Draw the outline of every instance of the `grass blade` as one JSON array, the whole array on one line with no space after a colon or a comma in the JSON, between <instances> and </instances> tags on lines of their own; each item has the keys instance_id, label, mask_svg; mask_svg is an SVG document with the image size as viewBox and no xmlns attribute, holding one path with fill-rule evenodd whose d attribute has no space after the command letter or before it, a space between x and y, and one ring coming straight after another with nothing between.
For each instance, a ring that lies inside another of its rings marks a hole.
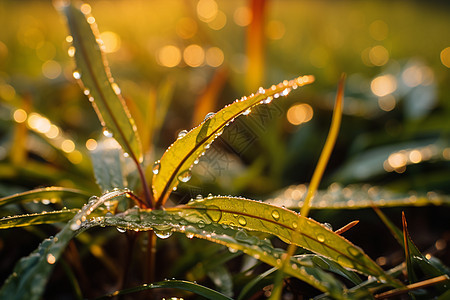
<instances>
[{"instance_id":1,"label":"grass blade","mask_svg":"<svg viewBox=\"0 0 450 300\"><path fill-rule=\"evenodd\" d=\"M103 192L110 191L116 188L126 188L127 186L126 179L123 173L122 166L122 151L119 145L113 139L109 138L107 139L103 139L99 141L96 149L90 152L92 162L95 176L97 183Z\"/></svg>"},{"instance_id":2,"label":"grass blade","mask_svg":"<svg viewBox=\"0 0 450 300\"><path fill-rule=\"evenodd\" d=\"M190 170L198 158L209 148L211 143L222 133L223 129L237 117L243 114L249 114L252 107L262 104L267 104L275 98L288 94L291 90L303 85L311 83L314 80L312 76L304 76L290 81L285 80L284 82L267 89L260 88L257 93L237 100L203 121L199 126L179 138L169 147L160 160L155 164L154 173L152 184L153 188L153 194L156 201L156 207L162 206L168 198L173 189L177 187L179 181L185 182L190 179Z\"/></svg>"},{"instance_id":3,"label":"grass blade","mask_svg":"<svg viewBox=\"0 0 450 300\"><path fill-rule=\"evenodd\" d=\"M44 188L40 188L21 193L16 194L2 198L0 200L0 206L14 203L25 202L36 200L58 198L56 199L67 198L74 198L72 197L81 198L86 198L90 196L88 194L80 190L68 188L60 187L48 187Z\"/></svg>"},{"instance_id":4,"label":"grass blade","mask_svg":"<svg viewBox=\"0 0 450 300\"><path fill-rule=\"evenodd\" d=\"M218 197L210 197L190 202L186 207L183 207L184 210L192 209L205 213L215 222L226 225L235 226L257 231L269 233L278 237L287 243L296 245L325 256L337 262L343 266L354 269L364 274L375 276L391 282L392 284L397 285L389 278L385 278L385 272L358 247L325 226L311 219L302 216L290 210L247 199L220 196Z\"/></svg>"},{"instance_id":5,"label":"grass blade","mask_svg":"<svg viewBox=\"0 0 450 300\"><path fill-rule=\"evenodd\" d=\"M167 280L149 284L144 284L140 286L119 291L113 293L96 299L96 300L107 299L114 297L138 292L152 289L163 288L179 289L185 291L189 291L194 293L207 299L216 300L232 300L232 299L216 291L204 286L198 284L193 282L181 280Z\"/></svg>"},{"instance_id":6,"label":"grass blade","mask_svg":"<svg viewBox=\"0 0 450 300\"><path fill-rule=\"evenodd\" d=\"M113 79L105 57L102 51L102 42L99 37L98 30L93 17L89 15L89 11L84 14L81 9L81 2L76 5L71 4L61 7L67 19L73 41L73 50L78 70L74 72L74 77L79 80L81 85L93 106L99 118L101 123L105 128L105 134L110 133L130 156L134 161L138 163L142 161L142 151L140 142L134 120L132 119L124 100L121 95L120 89Z\"/></svg>"},{"instance_id":7,"label":"grass blade","mask_svg":"<svg viewBox=\"0 0 450 300\"><path fill-rule=\"evenodd\" d=\"M262 240L246 231L238 228L213 222L210 217L201 211L197 210L182 208L169 208L165 211L161 210L146 210L134 208L123 213L104 218L100 221L94 221L95 225L108 226L113 226L130 230L154 230L157 236L168 237L174 231L185 233L190 238L195 237L208 240L215 243L227 246L234 252L241 251L256 258L261 261L275 267L281 267L281 258L287 253L283 250L274 248L268 240ZM292 256L290 262L285 269L285 273L301 280L324 292L328 293L337 299L345 299L346 287L331 275L309 263L304 263Z\"/></svg>"},{"instance_id":8,"label":"grass blade","mask_svg":"<svg viewBox=\"0 0 450 300\"><path fill-rule=\"evenodd\" d=\"M56 211L46 212L31 214L14 216L10 216L0 219L0 229L4 229L36 225L45 224L49 224L61 222L66 222L72 219L77 213L80 209L68 209Z\"/></svg>"}]
</instances>

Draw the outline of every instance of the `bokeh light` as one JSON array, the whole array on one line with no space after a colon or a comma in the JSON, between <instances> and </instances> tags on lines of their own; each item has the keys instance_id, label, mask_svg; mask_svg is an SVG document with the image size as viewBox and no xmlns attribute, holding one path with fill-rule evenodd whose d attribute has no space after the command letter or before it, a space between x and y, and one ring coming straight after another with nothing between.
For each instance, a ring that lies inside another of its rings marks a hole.
<instances>
[{"instance_id":1,"label":"bokeh light","mask_svg":"<svg viewBox=\"0 0 450 300\"><path fill-rule=\"evenodd\" d=\"M251 23L252 19L252 14L251 10L247 7L245 6L241 6L243 7L239 7L234 11L233 18L234 22L239 26L243 27L247 26Z\"/></svg>"},{"instance_id":2,"label":"bokeh light","mask_svg":"<svg viewBox=\"0 0 450 300\"><path fill-rule=\"evenodd\" d=\"M290 107L287 112L287 118L288 122L294 125L299 125L303 123L309 122L312 119L313 115L313 111L312 107L308 104L304 103L297 103Z\"/></svg>"},{"instance_id":3,"label":"bokeh light","mask_svg":"<svg viewBox=\"0 0 450 300\"><path fill-rule=\"evenodd\" d=\"M450 47L447 47L441 51L440 56L440 57L442 64L448 68L450 68Z\"/></svg>"},{"instance_id":4,"label":"bokeh light","mask_svg":"<svg viewBox=\"0 0 450 300\"><path fill-rule=\"evenodd\" d=\"M97 145L98 145L96 140L94 139L88 139L85 144L86 148L90 151L94 151L97 147Z\"/></svg>"},{"instance_id":5,"label":"bokeh light","mask_svg":"<svg viewBox=\"0 0 450 300\"><path fill-rule=\"evenodd\" d=\"M394 96L392 95L385 95L387 96L379 97L378 100L378 104L380 108L384 111L392 111L396 106L396 100Z\"/></svg>"},{"instance_id":6,"label":"bokeh light","mask_svg":"<svg viewBox=\"0 0 450 300\"><path fill-rule=\"evenodd\" d=\"M25 122L27 118L27 114L25 110L21 109L16 109L13 114L13 118L17 123L21 123Z\"/></svg>"},{"instance_id":7,"label":"bokeh light","mask_svg":"<svg viewBox=\"0 0 450 300\"><path fill-rule=\"evenodd\" d=\"M384 47L380 45L379 45L372 47L369 51L368 56L369 54L369 59L372 64L376 66L382 66L386 64L389 60L389 54L388 50Z\"/></svg>"},{"instance_id":8,"label":"bokeh light","mask_svg":"<svg viewBox=\"0 0 450 300\"><path fill-rule=\"evenodd\" d=\"M225 13L219 10L215 18L212 20L208 22L208 26L212 29L215 30L220 30L225 26L227 22L227 18Z\"/></svg>"},{"instance_id":9,"label":"bokeh light","mask_svg":"<svg viewBox=\"0 0 450 300\"><path fill-rule=\"evenodd\" d=\"M397 90L397 82L396 78L392 75L390 74L386 74L388 75L383 75L376 78L372 80L371 85L371 90L375 95L379 97L383 97L392 93Z\"/></svg>"},{"instance_id":10,"label":"bokeh light","mask_svg":"<svg viewBox=\"0 0 450 300\"><path fill-rule=\"evenodd\" d=\"M209 66L214 67L218 67L223 64L224 58L224 54L222 50L220 48L216 47L210 47L206 52L206 62Z\"/></svg>"},{"instance_id":11,"label":"bokeh light","mask_svg":"<svg viewBox=\"0 0 450 300\"><path fill-rule=\"evenodd\" d=\"M218 12L218 6L216 1L214 0L200 0L197 4L197 14L199 19L204 22L209 22L213 20L216 16Z\"/></svg>"},{"instance_id":12,"label":"bokeh light","mask_svg":"<svg viewBox=\"0 0 450 300\"><path fill-rule=\"evenodd\" d=\"M193 37L197 32L198 28L197 23L194 19L188 17L184 17L179 20L178 21L176 25L176 32L178 36L184 39L188 39Z\"/></svg>"},{"instance_id":13,"label":"bokeh light","mask_svg":"<svg viewBox=\"0 0 450 300\"><path fill-rule=\"evenodd\" d=\"M382 41L386 39L388 35L389 31L389 28L385 21L379 20L374 20L369 26L369 32L372 38L378 41Z\"/></svg>"},{"instance_id":14,"label":"bokeh light","mask_svg":"<svg viewBox=\"0 0 450 300\"><path fill-rule=\"evenodd\" d=\"M50 79L54 79L60 76L60 75L62 71L61 65L56 61L52 60L47 60L42 66L42 73L46 78Z\"/></svg>"},{"instance_id":15,"label":"bokeh light","mask_svg":"<svg viewBox=\"0 0 450 300\"><path fill-rule=\"evenodd\" d=\"M177 47L173 45L166 45L160 49L157 56L157 60L160 65L167 67L174 67L178 65L180 63L181 59L181 52L178 47Z\"/></svg>"},{"instance_id":16,"label":"bokeh light","mask_svg":"<svg viewBox=\"0 0 450 300\"><path fill-rule=\"evenodd\" d=\"M112 53L117 52L120 48L121 44L121 40L119 35L114 32L110 31L105 31L100 34L100 37L103 42L103 51L107 53Z\"/></svg>"},{"instance_id":17,"label":"bokeh light","mask_svg":"<svg viewBox=\"0 0 450 300\"><path fill-rule=\"evenodd\" d=\"M184 49L183 54L183 58L186 64L191 67L197 67L201 66L204 62L205 58L205 52L202 47L196 44L191 44Z\"/></svg>"},{"instance_id":18,"label":"bokeh light","mask_svg":"<svg viewBox=\"0 0 450 300\"><path fill-rule=\"evenodd\" d=\"M271 21L270 20L266 26L266 37L272 40L278 40L282 38L285 34L286 30L285 26L282 22L274 20Z\"/></svg>"}]
</instances>

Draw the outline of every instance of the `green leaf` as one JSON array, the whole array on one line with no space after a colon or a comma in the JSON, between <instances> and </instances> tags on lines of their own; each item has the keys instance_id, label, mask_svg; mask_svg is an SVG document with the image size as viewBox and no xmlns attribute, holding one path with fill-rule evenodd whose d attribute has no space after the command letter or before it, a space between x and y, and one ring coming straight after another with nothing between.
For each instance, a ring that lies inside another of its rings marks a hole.
<instances>
[{"instance_id":1,"label":"green leaf","mask_svg":"<svg viewBox=\"0 0 450 300\"><path fill-rule=\"evenodd\" d=\"M392 281L382 269L359 248L341 236L335 233L325 226L309 218L304 217L291 210L247 199L230 197L222 197L210 197L190 202L184 209L193 209L205 213L215 222L226 225L235 226L257 231L269 233L278 237L291 245L291 243L327 257L337 262L343 266L354 269L364 274L375 276L388 281Z\"/></svg>"},{"instance_id":2,"label":"green leaf","mask_svg":"<svg viewBox=\"0 0 450 300\"><path fill-rule=\"evenodd\" d=\"M271 268L263 273L258 275L248 283L245 285L238 297L237 300L248 299L249 299L251 294L255 293L259 286L263 285L268 285L269 283L268 281L267 284L266 284L267 278L270 275L278 269L276 268ZM272 280L270 280L270 283L272 283Z\"/></svg>"},{"instance_id":3,"label":"green leaf","mask_svg":"<svg viewBox=\"0 0 450 300\"><path fill-rule=\"evenodd\" d=\"M129 294L151 289L162 288L167 288L178 289L192 292L196 294L212 300L229 300L233 299L226 296L207 287L192 282L180 280L167 280L149 284L144 284L140 286L119 291L113 293L109 295L98 298L96 300L112 298L116 296Z\"/></svg>"},{"instance_id":4,"label":"green leaf","mask_svg":"<svg viewBox=\"0 0 450 300\"><path fill-rule=\"evenodd\" d=\"M257 237L252 235L245 230L230 226L213 222L209 216L198 210L179 208L169 208L165 211L161 210L141 210L137 208L132 208L123 213L93 221L96 225L105 226L113 226L130 230L154 230L157 236L165 238L171 235L173 231L185 233L189 238L196 237L208 240L229 247L230 251L241 251L256 258L261 261L275 267L280 267L283 255L287 252L281 249L277 249L272 246L269 240L262 240ZM345 286L329 274L311 264L302 262L291 256L290 262L284 270L286 274L293 276L307 283L324 292L328 293L337 299L345 299L345 295L346 291Z\"/></svg>"},{"instance_id":5,"label":"green leaf","mask_svg":"<svg viewBox=\"0 0 450 300\"><path fill-rule=\"evenodd\" d=\"M88 97L94 108L102 125L105 129L104 133L109 132L136 163L142 162L142 151L140 142L134 120L132 119L118 86L113 79L105 57L102 51L103 46L93 17L85 14L80 10L81 2L76 5L63 5L62 9L67 19L73 41L73 49L75 58L78 69L74 73L74 77L81 80L80 83L85 93Z\"/></svg>"},{"instance_id":6,"label":"green leaf","mask_svg":"<svg viewBox=\"0 0 450 300\"><path fill-rule=\"evenodd\" d=\"M76 197L81 198L86 198L90 196L84 192L80 190L61 187L47 187L43 188L36 189L21 193L19 193L9 196L0 199L0 206L1 206L13 203L32 201L33 200L51 199L58 198L56 199Z\"/></svg>"},{"instance_id":7,"label":"green leaf","mask_svg":"<svg viewBox=\"0 0 450 300\"><path fill-rule=\"evenodd\" d=\"M96 149L90 152L92 160L95 177L99 186L103 192L110 191L116 188L127 188L127 182L122 170L122 160L123 154L119 145L112 139L101 139L98 143Z\"/></svg>"},{"instance_id":8,"label":"green leaf","mask_svg":"<svg viewBox=\"0 0 450 300\"><path fill-rule=\"evenodd\" d=\"M99 198L94 196L90 198L89 202L73 217L55 237L48 238L41 243L37 249L28 256L23 258L17 262L12 273L5 282L0 291L0 299L23 299L36 300L40 299L46 284L55 264L62 254L69 241L79 233L89 228L95 224L92 220L88 219L92 217L91 213L106 201L116 197L127 193L127 191L115 191L103 195Z\"/></svg>"},{"instance_id":9,"label":"green leaf","mask_svg":"<svg viewBox=\"0 0 450 300\"><path fill-rule=\"evenodd\" d=\"M72 219L77 213L80 209L67 209L65 210L54 211L48 212L44 212L32 214L13 216L11 216L0 219L0 229L4 229L20 227L35 225L45 224L49 224L61 222L66 222Z\"/></svg>"},{"instance_id":10,"label":"green leaf","mask_svg":"<svg viewBox=\"0 0 450 300\"><path fill-rule=\"evenodd\" d=\"M293 89L303 85L313 82L313 76L304 76L290 81L285 80L284 82L267 89L260 88L257 93L237 100L211 116L207 116L201 124L184 135L180 135L178 139L166 150L160 161L155 163L153 180L152 182L154 198L157 202L157 207L163 205L168 198L173 189L176 188L179 182L185 182L189 180L191 175L191 169L197 159L209 148L211 143L223 132L224 128L237 117L243 114L245 115L249 113L253 107L262 104L268 104L275 98L286 95Z\"/></svg>"},{"instance_id":11,"label":"green leaf","mask_svg":"<svg viewBox=\"0 0 450 300\"><path fill-rule=\"evenodd\" d=\"M381 207L416 206L439 205L450 205L450 196L431 192L425 194L411 193L407 194L394 192L379 186L374 186L367 184L351 184L346 186L342 186L334 182L327 190L320 190L315 194L311 209L358 209L369 208L374 206ZM307 189L306 184L299 184L290 186L278 192L272 197L264 202L279 206L285 205L287 208L298 209L303 205Z\"/></svg>"}]
</instances>

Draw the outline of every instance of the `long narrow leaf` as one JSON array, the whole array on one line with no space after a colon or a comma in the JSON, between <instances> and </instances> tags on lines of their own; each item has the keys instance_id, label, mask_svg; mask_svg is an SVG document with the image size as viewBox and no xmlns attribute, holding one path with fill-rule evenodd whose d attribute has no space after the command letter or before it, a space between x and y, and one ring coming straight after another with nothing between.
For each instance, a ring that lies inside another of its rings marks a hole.
<instances>
[{"instance_id":1,"label":"long narrow leaf","mask_svg":"<svg viewBox=\"0 0 450 300\"><path fill-rule=\"evenodd\" d=\"M154 197L157 202L157 207L163 205L174 188L176 188L179 182L187 182L190 178L190 171L196 160L209 148L211 143L221 134L225 127L237 117L243 114L248 114L254 106L270 103L275 98L287 95L291 90L303 85L311 83L314 80L312 76L303 76L290 81L285 81L268 89L260 88L257 93L240 99L227 106L213 115L206 118L201 124L185 134L181 135L167 150L159 161L155 164L152 184Z\"/></svg>"},{"instance_id":2,"label":"long narrow leaf","mask_svg":"<svg viewBox=\"0 0 450 300\"><path fill-rule=\"evenodd\" d=\"M17 262L12 273L5 282L0 291L0 299L21 299L36 300L40 299L46 284L55 264L62 254L69 241L79 233L93 226L93 223L86 219L92 217L91 213L106 201L112 198L126 194L128 191L115 191L99 197L92 197L89 201L64 227L55 237L44 240L35 251L28 256L23 258Z\"/></svg>"},{"instance_id":3,"label":"long narrow leaf","mask_svg":"<svg viewBox=\"0 0 450 300\"><path fill-rule=\"evenodd\" d=\"M63 210L31 214L15 216L8 217L0 219L0 229L4 229L20 227L35 225L45 224L49 224L61 222L66 222L72 219L77 213L80 209L66 209L68 210Z\"/></svg>"},{"instance_id":4,"label":"long narrow leaf","mask_svg":"<svg viewBox=\"0 0 450 300\"><path fill-rule=\"evenodd\" d=\"M55 198L59 199L64 198L73 198L71 197L85 198L89 197L88 194L80 190L68 188L60 187L48 187L44 188L40 188L21 193L16 194L2 198L0 200L0 206L7 205L7 204L23 202L35 200L49 199L53 199Z\"/></svg>"},{"instance_id":5,"label":"long narrow leaf","mask_svg":"<svg viewBox=\"0 0 450 300\"><path fill-rule=\"evenodd\" d=\"M396 285L390 278L386 278L385 272L359 248L341 236L335 233L325 226L311 219L302 216L290 210L251 200L239 198L227 197L206 197L208 198L192 201L182 209L191 209L204 212L215 222L222 224L241 227L250 230L266 232L275 235L290 244L291 243L327 257L346 267L351 268L368 275L379 277Z\"/></svg>"},{"instance_id":6,"label":"long narrow leaf","mask_svg":"<svg viewBox=\"0 0 450 300\"><path fill-rule=\"evenodd\" d=\"M286 252L284 250L274 248L268 240L262 240L257 237L252 235L243 229L213 222L210 217L201 211L197 210L177 208L163 210L142 210L135 208L120 214L103 218L99 221L94 221L96 225L105 226L113 226L133 230L154 230L157 236L165 238L171 235L173 231L185 233L189 238L195 237L204 239L227 246L233 251L241 251L256 258L261 261L276 267L281 267L281 259ZM324 292L328 293L337 299L345 299L346 289L339 281L329 274L311 264L302 262L293 257L284 272L301 280Z\"/></svg>"},{"instance_id":7,"label":"long narrow leaf","mask_svg":"<svg viewBox=\"0 0 450 300\"><path fill-rule=\"evenodd\" d=\"M167 288L178 289L192 292L196 294L212 300L230 300L232 299L216 291L204 286L200 285L196 283L182 280L167 280L148 284L144 284L140 286L119 291L113 293L109 295L98 298L95 300L108 299L117 296L129 294L151 289L163 288Z\"/></svg>"},{"instance_id":8,"label":"long narrow leaf","mask_svg":"<svg viewBox=\"0 0 450 300\"><path fill-rule=\"evenodd\" d=\"M77 4L63 5L62 9L67 19L73 41L73 48L70 49L74 54L78 70L74 72L74 77L80 81L85 93L92 104L105 130L113 136L134 161L141 162L142 158L142 151L140 142L134 120L131 117L127 108L124 100L121 95L120 89L111 76L110 70L102 50L103 45L99 35L95 20L85 8L86 16L80 8L82 4L77 2Z\"/></svg>"}]
</instances>

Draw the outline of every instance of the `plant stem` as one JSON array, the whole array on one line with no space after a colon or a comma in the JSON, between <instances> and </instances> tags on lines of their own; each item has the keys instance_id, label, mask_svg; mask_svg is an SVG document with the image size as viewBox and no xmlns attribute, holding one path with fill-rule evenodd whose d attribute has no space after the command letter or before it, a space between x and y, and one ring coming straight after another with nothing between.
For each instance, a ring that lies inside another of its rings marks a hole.
<instances>
[{"instance_id":1,"label":"plant stem","mask_svg":"<svg viewBox=\"0 0 450 300\"><path fill-rule=\"evenodd\" d=\"M135 162L139 175L144 194L144 197L147 208L153 208L154 206L154 200L151 193L146 179L145 174L140 163L136 160L133 161Z\"/></svg>"}]
</instances>

